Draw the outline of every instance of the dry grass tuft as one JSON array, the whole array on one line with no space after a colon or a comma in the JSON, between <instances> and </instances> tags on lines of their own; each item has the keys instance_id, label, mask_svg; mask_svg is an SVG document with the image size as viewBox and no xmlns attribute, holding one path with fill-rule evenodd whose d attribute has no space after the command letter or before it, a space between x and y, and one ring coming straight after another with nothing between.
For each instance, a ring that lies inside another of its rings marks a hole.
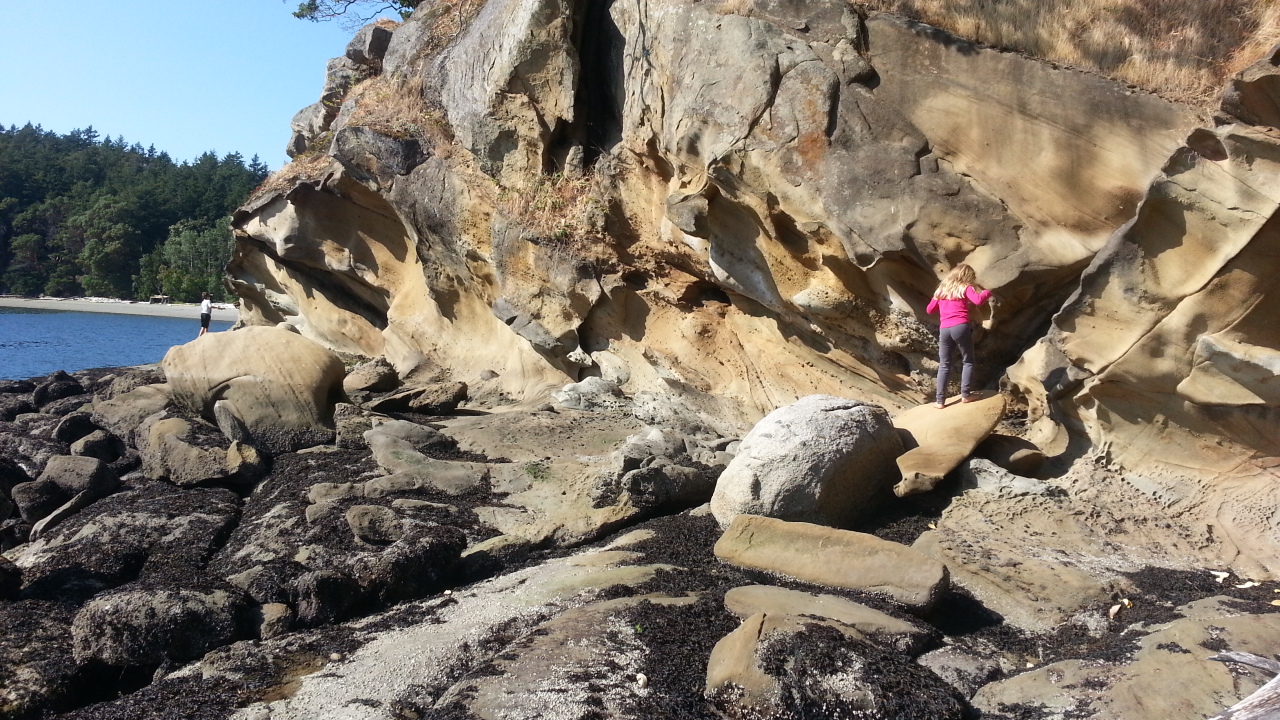
<instances>
[{"instance_id":1,"label":"dry grass tuft","mask_svg":"<svg viewBox=\"0 0 1280 720\"><path fill-rule=\"evenodd\" d=\"M423 19L429 26L421 46L421 55L431 58L443 50L467 28L474 17L483 8L485 0L458 0L454 2L440 2L429 9Z\"/></svg>"},{"instance_id":2,"label":"dry grass tuft","mask_svg":"<svg viewBox=\"0 0 1280 720\"><path fill-rule=\"evenodd\" d=\"M355 102L355 109L345 124L351 127L365 127L381 134L400 140L417 139L427 148L432 148L436 155L448 156L453 139L452 131L442 110L428 106L418 86L407 80L378 76L358 83L347 96L347 101Z\"/></svg>"},{"instance_id":3,"label":"dry grass tuft","mask_svg":"<svg viewBox=\"0 0 1280 720\"><path fill-rule=\"evenodd\" d=\"M594 173L586 173L573 178L562 174L539 176L531 186L520 189L500 188L498 194L498 207L527 240L558 241L597 237L603 233L602 220L607 208Z\"/></svg>"},{"instance_id":4,"label":"dry grass tuft","mask_svg":"<svg viewBox=\"0 0 1280 720\"><path fill-rule=\"evenodd\" d=\"M301 181L314 180L319 179L325 169L329 167L332 160L325 152L312 149L300 155L292 161L273 173L250 194L249 200L253 200L268 194L288 190Z\"/></svg>"},{"instance_id":5,"label":"dry grass tuft","mask_svg":"<svg viewBox=\"0 0 1280 720\"><path fill-rule=\"evenodd\" d=\"M585 269L597 264L603 246L604 220L607 209L602 191L594 172L578 177L567 177L561 174L539 177L534 185L522 189L498 188L497 209L508 220L494 240L494 264L502 276L524 275L533 280L548 282L550 287L565 290L584 276ZM530 250L532 262L542 270L534 271L518 259Z\"/></svg>"},{"instance_id":6,"label":"dry grass tuft","mask_svg":"<svg viewBox=\"0 0 1280 720\"><path fill-rule=\"evenodd\" d=\"M1273 0L856 0L868 9L893 12L927 23L972 41L1095 72L1160 94L1168 98L1206 108L1213 107L1228 77L1260 59L1280 38L1280 5Z\"/></svg>"}]
</instances>

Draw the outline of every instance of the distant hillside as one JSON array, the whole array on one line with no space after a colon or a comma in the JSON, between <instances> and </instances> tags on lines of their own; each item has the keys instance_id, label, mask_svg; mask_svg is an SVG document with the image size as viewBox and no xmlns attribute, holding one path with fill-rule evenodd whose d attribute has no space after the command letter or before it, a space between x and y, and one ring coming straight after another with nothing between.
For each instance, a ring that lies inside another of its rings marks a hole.
<instances>
[{"instance_id":1,"label":"distant hillside","mask_svg":"<svg viewBox=\"0 0 1280 720\"><path fill-rule=\"evenodd\" d=\"M978 42L1098 73L1161 94L1167 98L1206 107L1215 99L1227 78L1260 59L1266 51L1280 41L1280 4L1270 0L869 0L858 4L877 10L895 12Z\"/></svg>"},{"instance_id":2,"label":"distant hillside","mask_svg":"<svg viewBox=\"0 0 1280 720\"><path fill-rule=\"evenodd\" d=\"M91 128L60 135L29 124L23 127L0 125L0 293L64 296L87 295L127 298L163 292L190 301L206 290L225 299L220 276L232 243L225 219L267 175L267 167L255 157L246 164L239 152L219 158L210 151L192 162L175 163L168 154L117 138L102 138Z\"/></svg>"}]
</instances>

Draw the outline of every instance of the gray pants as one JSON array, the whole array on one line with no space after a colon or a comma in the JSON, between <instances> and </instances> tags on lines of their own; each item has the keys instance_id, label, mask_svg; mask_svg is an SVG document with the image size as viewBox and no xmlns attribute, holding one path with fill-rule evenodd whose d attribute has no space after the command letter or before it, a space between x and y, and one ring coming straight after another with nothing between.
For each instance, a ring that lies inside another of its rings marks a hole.
<instances>
[{"instance_id":1,"label":"gray pants","mask_svg":"<svg viewBox=\"0 0 1280 720\"><path fill-rule=\"evenodd\" d=\"M939 365L937 377L937 403L944 403L946 398L946 388L950 371L950 362L955 345L959 347L962 357L961 396L965 397L969 396L974 364L974 350L971 329L968 323L941 329L939 336Z\"/></svg>"}]
</instances>

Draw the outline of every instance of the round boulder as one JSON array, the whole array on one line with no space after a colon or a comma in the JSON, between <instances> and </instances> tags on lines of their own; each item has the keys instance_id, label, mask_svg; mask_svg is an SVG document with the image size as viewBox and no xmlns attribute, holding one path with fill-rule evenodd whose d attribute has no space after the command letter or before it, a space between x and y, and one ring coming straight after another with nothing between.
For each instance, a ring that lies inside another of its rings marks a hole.
<instances>
[{"instance_id":1,"label":"round boulder","mask_svg":"<svg viewBox=\"0 0 1280 720\"><path fill-rule=\"evenodd\" d=\"M863 518L889 496L898 473L895 461L904 449L887 411L877 405L825 395L811 395L766 415L742 440L738 454L719 477L710 507L719 524L725 528L737 514L748 514L845 528Z\"/></svg>"},{"instance_id":2,"label":"round boulder","mask_svg":"<svg viewBox=\"0 0 1280 720\"><path fill-rule=\"evenodd\" d=\"M80 665L92 662L115 667L158 665L167 661L182 662L202 657L207 651L238 639L239 615L247 608L247 601L241 593L231 588L148 588L127 586L95 597L79 610L72 623L73 656Z\"/></svg>"},{"instance_id":3,"label":"round boulder","mask_svg":"<svg viewBox=\"0 0 1280 720\"><path fill-rule=\"evenodd\" d=\"M347 509L346 518L356 539L373 544L385 544L394 542L404 536L402 525L394 510L385 506L367 505L357 505Z\"/></svg>"},{"instance_id":4,"label":"round boulder","mask_svg":"<svg viewBox=\"0 0 1280 720\"><path fill-rule=\"evenodd\" d=\"M115 491L119 486L119 479L111 468L95 457L58 455L50 458L38 479L54 483L69 496L85 492L100 497Z\"/></svg>"},{"instance_id":5,"label":"round boulder","mask_svg":"<svg viewBox=\"0 0 1280 720\"><path fill-rule=\"evenodd\" d=\"M207 334L191 342L170 349L162 362L176 404L214 421L214 402L220 402L240 422L254 445L278 454L332 441L333 399L339 396L345 369L341 361L331 352L305 337L272 327L248 327L232 332Z\"/></svg>"}]
</instances>

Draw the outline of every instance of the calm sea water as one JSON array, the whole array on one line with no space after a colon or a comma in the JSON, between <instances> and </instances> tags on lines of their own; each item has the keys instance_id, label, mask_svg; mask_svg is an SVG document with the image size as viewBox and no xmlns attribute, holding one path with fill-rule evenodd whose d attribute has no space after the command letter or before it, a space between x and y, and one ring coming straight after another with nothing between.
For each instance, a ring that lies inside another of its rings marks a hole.
<instances>
[{"instance_id":1,"label":"calm sea water","mask_svg":"<svg viewBox=\"0 0 1280 720\"><path fill-rule=\"evenodd\" d=\"M60 369L70 372L92 368L136 365L159 362L170 347L195 339L199 330L199 319L176 318L0 307L0 379L21 379L46 375ZM226 331L233 323L212 321L210 331Z\"/></svg>"}]
</instances>

